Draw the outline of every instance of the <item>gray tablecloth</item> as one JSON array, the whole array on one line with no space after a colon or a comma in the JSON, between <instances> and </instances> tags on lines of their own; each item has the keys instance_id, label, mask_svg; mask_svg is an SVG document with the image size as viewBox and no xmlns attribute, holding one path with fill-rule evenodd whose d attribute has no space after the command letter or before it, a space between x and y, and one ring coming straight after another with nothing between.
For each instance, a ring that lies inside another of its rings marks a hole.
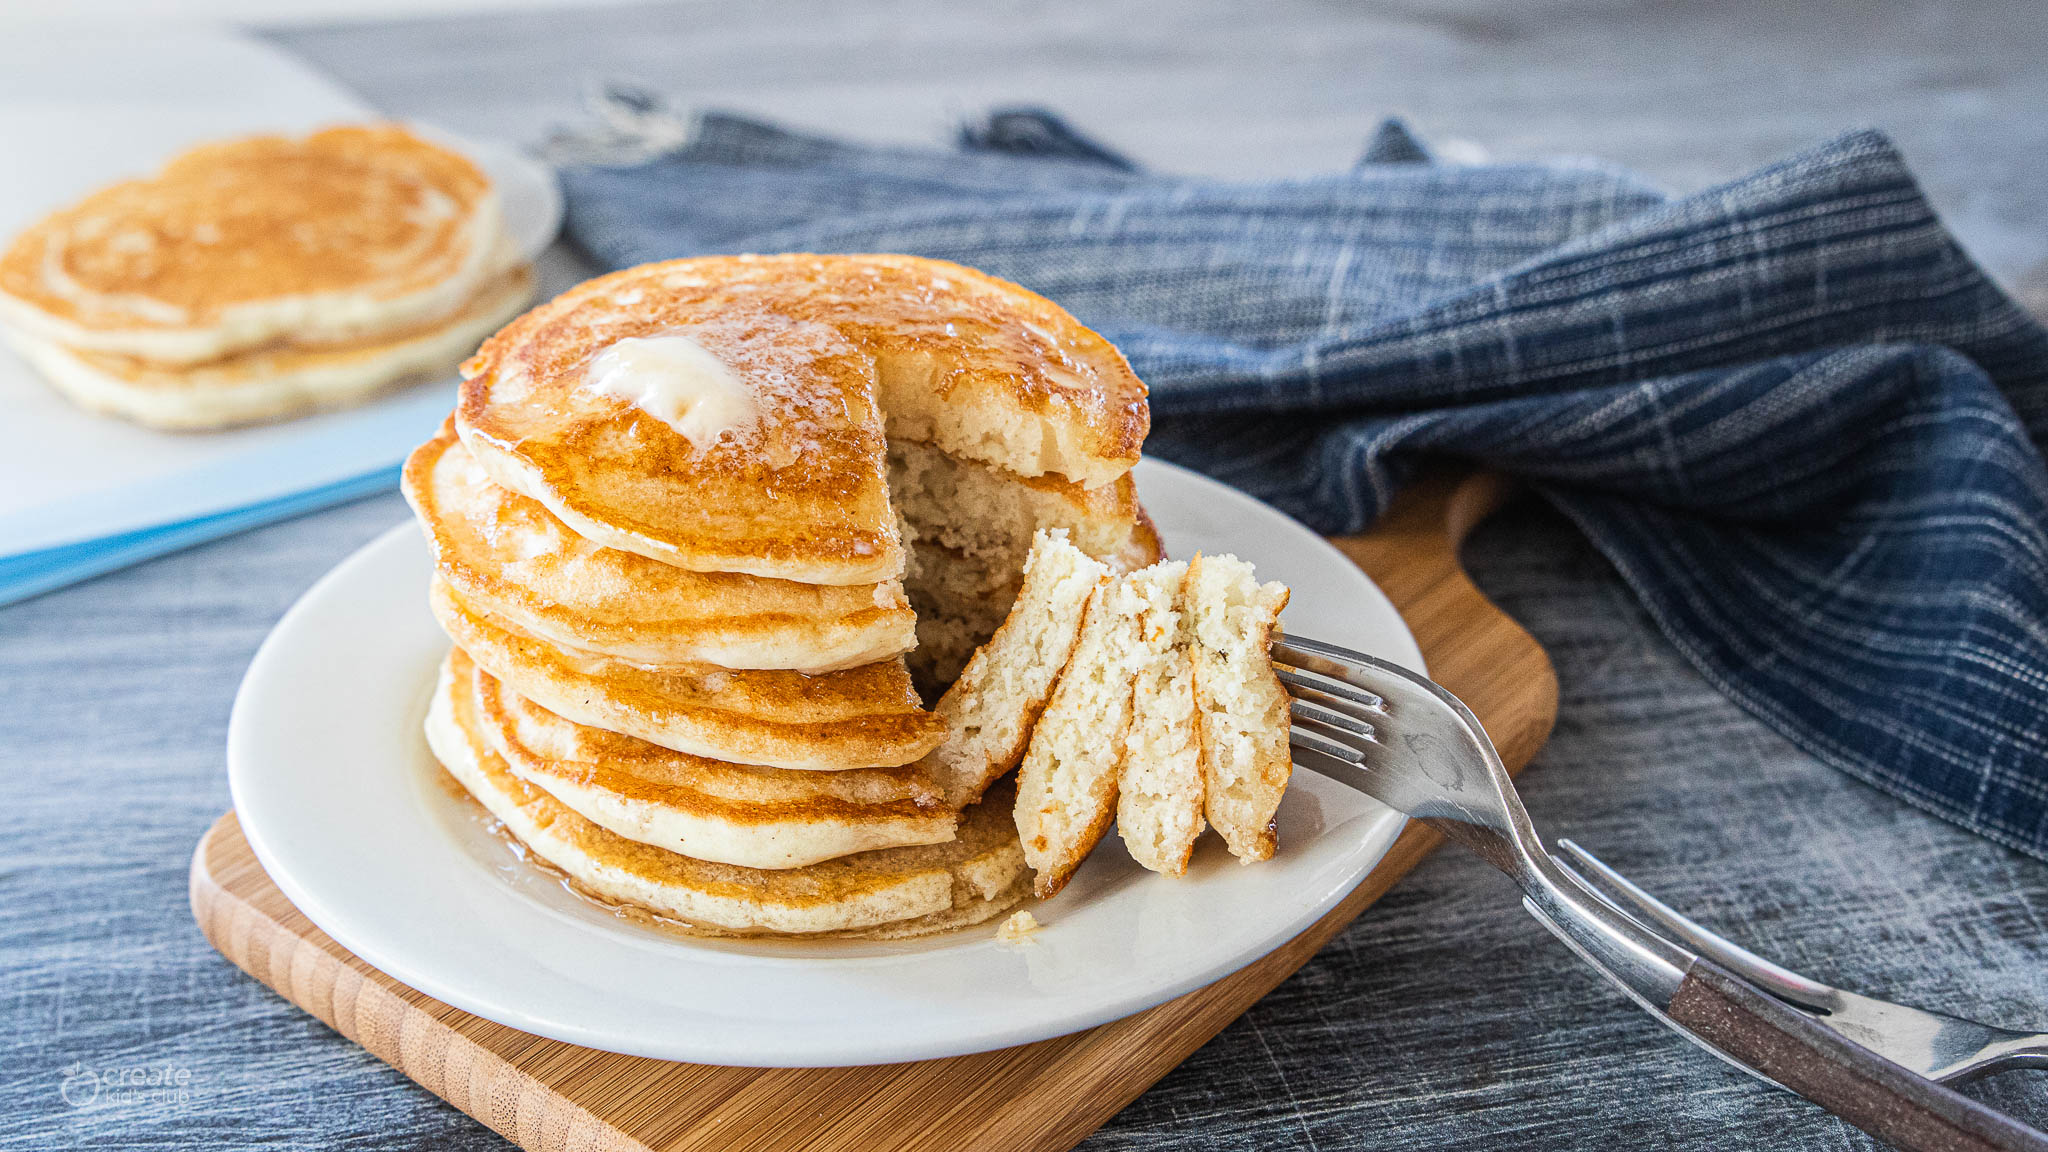
<instances>
[{"instance_id":1,"label":"gray tablecloth","mask_svg":"<svg viewBox=\"0 0 2048 1152\"><path fill-rule=\"evenodd\" d=\"M183 889L191 845L228 802L220 760L228 708L244 665L277 615L325 569L406 513L392 496L259 531L0 611L0 1091L0 1147L502 1147L502 1141L256 984L211 951L189 919ZM1564 695L1557 733L1524 782L1539 827L1577 838L1709 923L1797 967L1851 986L2015 1026L2048 1023L2048 867L1939 823L1813 763L1726 702L1660 640L1611 571L1555 516L1524 503L1482 528L1466 557L1485 588L1553 653ZM1282 987L1083 1145L1092 1148L1843 1148L1869 1143L1817 1110L1728 1072L1634 1011L1519 911L1507 882L1472 859L1448 852L1435 856ZM400 114L488 109L460 127L532 121L563 109L578 77L563 71L496 77L473 61L571 52L579 27L623 43L625 16L488 18L427 27L346 29L288 37ZM1001 95L1056 99L1073 78L1057 37L1071 18L1019 56L1047 78L1033 91L956 82L978 102ZM846 27L824 19L758 26L705 8L690 10L705 36L745 47L795 28L844 40ZM2048 1080L2019 1072L1970 1089L1991 1104L2048 1125ZM1450 26L1475 59L1515 57L1519 24L1461 16ZM662 19L670 40L713 54L681 19ZM84 1070L128 1073L86 1100ZM1420 17L1376 18L1397 46L1408 32ZM1267 27L1240 35L1251 53L1277 34ZM1189 85L1208 75L1198 52L1185 67ZM1257 147L1258 132L1226 121L1219 126ZM1117 75L1119 60L1101 58L1090 74ZM1286 7L1303 28L1325 18Z\"/></svg>"}]
</instances>

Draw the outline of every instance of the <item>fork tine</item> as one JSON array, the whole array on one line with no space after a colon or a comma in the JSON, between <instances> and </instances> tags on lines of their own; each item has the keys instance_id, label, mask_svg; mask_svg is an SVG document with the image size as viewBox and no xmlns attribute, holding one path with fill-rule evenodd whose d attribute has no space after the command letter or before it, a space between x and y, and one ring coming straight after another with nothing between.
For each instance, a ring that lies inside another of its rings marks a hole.
<instances>
[{"instance_id":1,"label":"fork tine","mask_svg":"<svg viewBox=\"0 0 2048 1152\"><path fill-rule=\"evenodd\" d=\"M1339 706L1350 705L1370 711L1384 711L1384 699L1377 694L1326 674L1276 661L1274 666L1275 674L1293 695L1313 694L1319 701Z\"/></svg>"},{"instance_id":2,"label":"fork tine","mask_svg":"<svg viewBox=\"0 0 2048 1152\"><path fill-rule=\"evenodd\" d=\"M1300 697L1294 697L1290 702L1290 711L1293 717L1350 733L1365 740L1375 740L1376 732L1374 725L1338 709L1324 706L1317 702Z\"/></svg>"},{"instance_id":3,"label":"fork tine","mask_svg":"<svg viewBox=\"0 0 2048 1152\"><path fill-rule=\"evenodd\" d=\"M1684 916L1633 883L1571 839L1561 838L1555 843L1590 875L1589 881L1610 898L1617 897L1652 922L1651 926L1696 952L1707 957L1768 992L1799 1005L1825 1011L1837 990L1783 967L1745 949Z\"/></svg>"},{"instance_id":4,"label":"fork tine","mask_svg":"<svg viewBox=\"0 0 2048 1152\"><path fill-rule=\"evenodd\" d=\"M1351 768L1361 767L1366 761L1365 752L1349 743L1341 732L1334 734L1319 730L1320 726L1313 721L1298 719L1290 728L1290 744L1298 750L1311 751L1340 761Z\"/></svg>"},{"instance_id":5,"label":"fork tine","mask_svg":"<svg viewBox=\"0 0 2048 1152\"><path fill-rule=\"evenodd\" d=\"M1355 774L1364 764L1363 753L1295 727L1290 732L1290 741L1296 762L1341 781L1348 774Z\"/></svg>"},{"instance_id":6,"label":"fork tine","mask_svg":"<svg viewBox=\"0 0 2048 1152\"><path fill-rule=\"evenodd\" d=\"M1369 723L1364 717L1384 714L1383 712L1319 688L1304 678L1291 675L1292 669L1284 673L1276 664L1276 671L1292 700L1321 706L1326 711L1344 715L1359 723Z\"/></svg>"}]
</instances>

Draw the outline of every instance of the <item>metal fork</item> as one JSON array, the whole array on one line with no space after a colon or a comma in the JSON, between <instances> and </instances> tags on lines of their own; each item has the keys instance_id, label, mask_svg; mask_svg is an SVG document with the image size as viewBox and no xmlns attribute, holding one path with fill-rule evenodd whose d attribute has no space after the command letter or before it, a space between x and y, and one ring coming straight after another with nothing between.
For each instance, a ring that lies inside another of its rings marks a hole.
<instances>
[{"instance_id":1,"label":"metal fork","mask_svg":"<svg viewBox=\"0 0 2048 1152\"><path fill-rule=\"evenodd\" d=\"M1885 1058L1931 1080L1954 1084L2010 1068L2048 1068L2048 1033L2027 1033L1988 1025L1944 1013L1899 1004L1843 990L1789 970L1728 941L1662 903L1570 839L1559 838L1557 846L1569 860L1553 855L1554 861L1666 937L1714 961L1768 993L1825 1020L1827 1026Z\"/></svg>"},{"instance_id":2,"label":"metal fork","mask_svg":"<svg viewBox=\"0 0 2048 1152\"><path fill-rule=\"evenodd\" d=\"M1305 638L1285 636L1271 644L1277 672L1292 697L1292 741L1297 762L1355 786L1466 846L1516 881L1533 916L1651 1013L1725 1059L1795 1092L1906 1152L1949 1152L1953 1149L2048 1152L2047 1137L1874 1053L1821 1022L1736 975L1713 957L1673 942L1619 908L1550 857L1536 834L1490 739L1467 707L1439 685L1388 662Z\"/></svg>"}]
</instances>

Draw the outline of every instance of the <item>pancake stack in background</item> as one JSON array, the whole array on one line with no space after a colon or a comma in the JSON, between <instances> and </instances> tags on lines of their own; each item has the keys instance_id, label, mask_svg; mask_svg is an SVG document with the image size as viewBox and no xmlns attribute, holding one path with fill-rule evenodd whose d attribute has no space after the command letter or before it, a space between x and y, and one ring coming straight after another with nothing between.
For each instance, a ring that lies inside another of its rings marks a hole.
<instances>
[{"instance_id":1,"label":"pancake stack in background","mask_svg":"<svg viewBox=\"0 0 2048 1152\"><path fill-rule=\"evenodd\" d=\"M1085 608L1104 573L1145 567L1160 554L1129 477L1149 421L1144 389L1114 348L1045 299L955 265L890 255L703 258L633 268L584 284L508 325L468 363L457 413L406 465L405 487L435 554L432 608L453 641L427 728L442 764L519 840L587 892L708 933L909 936L987 920L1025 898L1033 886L1006 781L1060 666L1021 655L1033 630L1056 637L1077 596ZM1001 624L1025 685L992 666L958 675ZM1059 533L1065 554L1032 546L1041 532ZM959 677L928 711L915 685L933 694Z\"/></svg>"},{"instance_id":2,"label":"pancake stack in background","mask_svg":"<svg viewBox=\"0 0 2048 1152\"><path fill-rule=\"evenodd\" d=\"M86 408L166 429L210 429L264 421L353 404L399 383L441 377L532 298L534 278L505 233L500 205L488 178L468 159L392 125L327 129L299 139L262 135L202 146L176 157L156 176L110 186L30 226L0 256L0 333L59 391Z\"/></svg>"}]
</instances>

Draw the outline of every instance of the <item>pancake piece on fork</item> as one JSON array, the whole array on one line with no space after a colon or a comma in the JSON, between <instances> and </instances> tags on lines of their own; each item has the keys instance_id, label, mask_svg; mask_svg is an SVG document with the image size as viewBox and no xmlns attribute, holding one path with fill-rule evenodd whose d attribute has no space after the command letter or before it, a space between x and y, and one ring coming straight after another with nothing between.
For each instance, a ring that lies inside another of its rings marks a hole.
<instances>
[{"instance_id":1,"label":"pancake piece on fork","mask_svg":"<svg viewBox=\"0 0 2048 1152\"><path fill-rule=\"evenodd\" d=\"M1127 578L1105 583L1092 594L1074 650L1034 728L1018 773L1015 817L1026 859L1035 872L1034 892L1041 900L1058 893L1107 831L1116 811L1118 768L1131 713L1134 679L1147 660L1135 601Z\"/></svg>"},{"instance_id":2,"label":"pancake piece on fork","mask_svg":"<svg viewBox=\"0 0 2048 1152\"><path fill-rule=\"evenodd\" d=\"M1279 582L1258 583L1251 565L1235 557L1197 555L1187 574L1185 601L1192 625L1195 698L1199 715L1206 816L1242 863L1270 859L1277 845L1274 818L1291 774L1289 699L1273 670L1268 647L1290 591Z\"/></svg>"},{"instance_id":3,"label":"pancake piece on fork","mask_svg":"<svg viewBox=\"0 0 2048 1152\"><path fill-rule=\"evenodd\" d=\"M1040 899L1058 893L1115 820L1135 860L1153 870L1180 876L1201 829L1205 782L1199 770L1200 745L1189 655L1192 634L1182 604L1188 564L1164 562L1104 582L1092 596L1078 640L1031 734L1018 776L1017 824Z\"/></svg>"}]
</instances>

